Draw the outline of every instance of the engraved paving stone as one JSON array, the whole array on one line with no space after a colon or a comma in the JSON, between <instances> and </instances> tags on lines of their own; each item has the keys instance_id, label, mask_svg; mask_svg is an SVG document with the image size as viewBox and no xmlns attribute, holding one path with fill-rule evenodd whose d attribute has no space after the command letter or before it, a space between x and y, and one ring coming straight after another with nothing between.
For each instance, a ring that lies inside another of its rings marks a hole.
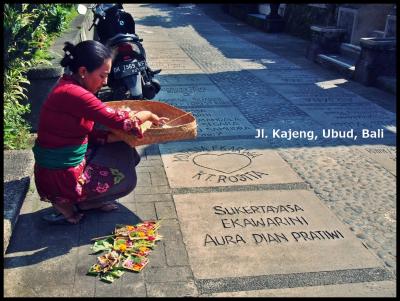
<instances>
[{"instance_id":1,"label":"engraved paving stone","mask_svg":"<svg viewBox=\"0 0 400 301\"><path fill-rule=\"evenodd\" d=\"M220 106L231 106L232 104L227 98L215 85L202 85L199 84L195 85L188 85L170 86L166 86L158 93L157 98L170 104L176 106L181 107L185 107ZM190 75L186 76L190 78Z\"/></svg>"},{"instance_id":2,"label":"engraved paving stone","mask_svg":"<svg viewBox=\"0 0 400 301\"><path fill-rule=\"evenodd\" d=\"M228 107L218 108L216 107L200 108L191 107L190 110L197 120L197 129L198 137L235 137L244 136L248 137L254 135L255 131L254 127L240 112L236 107Z\"/></svg>"},{"instance_id":3,"label":"engraved paving stone","mask_svg":"<svg viewBox=\"0 0 400 301\"><path fill-rule=\"evenodd\" d=\"M389 112L374 104L367 103L366 105L354 104L347 104L346 106L329 104L324 106L318 105L313 105L301 106L301 109L307 112L311 116L318 120L327 120L332 122L349 121L361 121L365 122L372 121L382 121L383 123L392 124L394 125L396 121L396 117L394 113Z\"/></svg>"},{"instance_id":4,"label":"engraved paving stone","mask_svg":"<svg viewBox=\"0 0 400 301\"><path fill-rule=\"evenodd\" d=\"M153 59L151 60L151 64L157 66L157 68L163 69L168 69L179 70L183 69L184 70L201 70L193 61L188 58L176 58L172 59Z\"/></svg>"},{"instance_id":5,"label":"engraved paving stone","mask_svg":"<svg viewBox=\"0 0 400 301\"><path fill-rule=\"evenodd\" d=\"M190 59L187 55L183 50L179 49L180 50L173 48L175 49L164 49L161 51L158 49L152 49L146 50L146 55L148 59L159 59L174 60L175 58L186 59Z\"/></svg>"},{"instance_id":6,"label":"engraved paving stone","mask_svg":"<svg viewBox=\"0 0 400 301\"><path fill-rule=\"evenodd\" d=\"M219 278L301 273L373 268L381 267L376 257L369 252L361 243L316 196L313 192L305 190L293 190L289 191L271 190L261 191L204 193L174 195L174 201L194 276L199 279L212 279Z\"/></svg>"},{"instance_id":7,"label":"engraved paving stone","mask_svg":"<svg viewBox=\"0 0 400 301\"><path fill-rule=\"evenodd\" d=\"M171 188L184 187L201 187L232 186L266 184L289 183L296 183L303 182L300 178L275 151L264 148L269 144L260 143L256 141L234 140L228 140L226 141L187 142L160 144L160 150L168 179ZM184 174L176 171L184 171Z\"/></svg>"},{"instance_id":8,"label":"engraved paving stone","mask_svg":"<svg viewBox=\"0 0 400 301\"><path fill-rule=\"evenodd\" d=\"M330 105L322 106L318 105L314 106L301 106L302 110L304 111L314 119L327 127L325 128L331 127L337 130L357 131L358 137L364 139L371 138L373 140L379 138L381 143L385 142L390 143L394 143L394 135L387 131L387 127L396 124L396 115L387 111L376 105L369 103L365 105L356 104L338 105Z\"/></svg>"},{"instance_id":9,"label":"engraved paving stone","mask_svg":"<svg viewBox=\"0 0 400 301\"><path fill-rule=\"evenodd\" d=\"M267 83L276 84L294 84L315 83L320 82L324 80L323 78L319 76L312 72L308 72L302 69L300 70L295 69L287 70L283 69L278 72L271 70L248 70L262 80Z\"/></svg>"},{"instance_id":10,"label":"engraved paving stone","mask_svg":"<svg viewBox=\"0 0 400 301\"><path fill-rule=\"evenodd\" d=\"M274 55L269 52L264 51L263 49L255 48L247 49L244 51L242 46L237 47L225 46L221 46L219 43L218 48L219 50L226 58L231 59L253 58L260 59L270 59L276 57L276 55Z\"/></svg>"},{"instance_id":11,"label":"engraved paving stone","mask_svg":"<svg viewBox=\"0 0 400 301\"><path fill-rule=\"evenodd\" d=\"M201 85L206 85L210 86L214 84L213 83L208 76L209 75L203 74L163 74L163 72L161 72L157 77L162 85L168 86L173 85L171 86L180 85L192 85L196 84ZM160 94L163 90L163 88L160 92Z\"/></svg>"},{"instance_id":12,"label":"engraved paving stone","mask_svg":"<svg viewBox=\"0 0 400 301\"><path fill-rule=\"evenodd\" d=\"M144 46L146 50L152 48L152 51L156 51L157 50L161 52L164 50L175 50L177 51L182 50L180 46L174 41L169 42L157 41L143 41L143 46Z\"/></svg>"},{"instance_id":13,"label":"engraved paving stone","mask_svg":"<svg viewBox=\"0 0 400 301\"><path fill-rule=\"evenodd\" d=\"M271 87L283 96L285 97L293 103L297 105L334 104L349 104L353 103L364 104L370 103L364 98L354 93L348 91L339 87L328 89L324 89L315 84L288 85L282 84L271 84L270 87Z\"/></svg>"},{"instance_id":14,"label":"engraved paving stone","mask_svg":"<svg viewBox=\"0 0 400 301\"><path fill-rule=\"evenodd\" d=\"M206 74L200 68L197 68L193 69L162 69L160 75L156 75L157 79L161 74L164 75L172 75L189 76L193 75ZM152 69L158 68L157 66Z\"/></svg>"},{"instance_id":15,"label":"engraved paving stone","mask_svg":"<svg viewBox=\"0 0 400 301\"><path fill-rule=\"evenodd\" d=\"M361 148L363 149L361 150L368 155L371 158L382 165L385 168L393 174L396 175L396 147L384 146L369 146Z\"/></svg>"}]
</instances>

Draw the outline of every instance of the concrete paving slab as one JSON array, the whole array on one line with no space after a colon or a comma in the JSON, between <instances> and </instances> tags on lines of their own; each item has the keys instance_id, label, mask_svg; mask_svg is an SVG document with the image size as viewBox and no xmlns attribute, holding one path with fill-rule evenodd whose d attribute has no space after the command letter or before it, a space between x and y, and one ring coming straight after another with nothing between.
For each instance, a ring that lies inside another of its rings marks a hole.
<instances>
[{"instance_id":1,"label":"concrete paving slab","mask_svg":"<svg viewBox=\"0 0 400 301\"><path fill-rule=\"evenodd\" d=\"M151 60L158 59L173 60L176 58L185 59L189 59L188 55L182 50L180 49L175 48L169 49L163 49L163 50L156 48L157 49L149 48L147 49L146 50L146 55L148 59L153 59Z\"/></svg>"},{"instance_id":2,"label":"concrete paving slab","mask_svg":"<svg viewBox=\"0 0 400 301\"><path fill-rule=\"evenodd\" d=\"M257 69L257 70L262 69L271 70L294 69L301 69L301 67L287 60L280 57L275 57L277 58L265 59L233 59L233 61L237 63L239 65L244 69L250 70Z\"/></svg>"},{"instance_id":3,"label":"concrete paving slab","mask_svg":"<svg viewBox=\"0 0 400 301\"><path fill-rule=\"evenodd\" d=\"M173 75L188 76L197 75L201 75L205 74L202 70L195 68L197 69L162 69L162 75Z\"/></svg>"},{"instance_id":4,"label":"concrete paving slab","mask_svg":"<svg viewBox=\"0 0 400 301\"><path fill-rule=\"evenodd\" d=\"M251 47L250 49L246 49L246 51L244 51L242 47L236 47L230 44L226 45L222 43L217 44L219 45L212 45L214 46L220 51L225 58L230 59L265 59L271 59L276 58L276 55L270 52L267 52L261 48Z\"/></svg>"},{"instance_id":5,"label":"concrete paving slab","mask_svg":"<svg viewBox=\"0 0 400 301\"><path fill-rule=\"evenodd\" d=\"M269 86L296 105L321 104L321 105L332 104L366 104L368 103L366 99L358 95L347 90L343 89L339 87L328 89L324 89L315 84L290 85L282 84L272 84Z\"/></svg>"},{"instance_id":6,"label":"concrete paving slab","mask_svg":"<svg viewBox=\"0 0 400 301\"><path fill-rule=\"evenodd\" d=\"M162 72L157 77L162 85L164 86L168 86L170 85L174 86L179 85L191 85L195 84L204 85L213 85L213 83L208 76L209 75L203 74L185 74L187 75L179 74L169 74L167 75ZM162 91L161 89L160 94Z\"/></svg>"},{"instance_id":7,"label":"concrete paving slab","mask_svg":"<svg viewBox=\"0 0 400 301\"><path fill-rule=\"evenodd\" d=\"M154 51L159 50L161 53L163 50L170 51L174 51L172 50L178 51L182 50L180 46L174 41L145 41L144 39L143 44L143 45L146 50L151 48L152 50L150 51Z\"/></svg>"},{"instance_id":8,"label":"concrete paving slab","mask_svg":"<svg viewBox=\"0 0 400 301\"><path fill-rule=\"evenodd\" d=\"M326 285L279 289L262 289L249 291L231 292L226 292L200 295L206 297L396 297L396 285L395 281L381 281L379 282L372 282L354 283L330 285Z\"/></svg>"},{"instance_id":9,"label":"concrete paving slab","mask_svg":"<svg viewBox=\"0 0 400 301\"><path fill-rule=\"evenodd\" d=\"M380 121L384 124L391 125L389 124L395 125L396 121L396 116L394 113L387 111L376 105L366 102L365 104L357 103L348 104L344 107L343 105L337 104L327 104L303 105L298 105L301 109L305 111L316 120L321 119L325 120L328 122L348 122L352 120L357 121L362 121L366 122L371 121Z\"/></svg>"},{"instance_id":10,"label":"concrete paving slab","mask_svg":"<svg viewBox=\"0 0 400 301\"><path fill-rule=\"evenodd\" d=\"M364 152L366 154L371 158L380 164L386 169L394 175L396 176L396 147L394 146L367 146L359 149Z\"/></svg>"},{"instance_id":11,"label":"concrete paving slab","mask_svg":"<svg viewBox=\"0 0 400 301\"><path fill-rule=\"evenodd\" d=\"M198 297L197 287L195 285L194 281L187 281L185 282L161 283L151 283L147 284L148 297L183 297L181 296L188 297Z\"/></svg>"},{"instance_id":12,"label":"concrete paving slab","mask_svg":"<svg viewBox=\"0 0 400 301\"><path fill-rule=\"evenodd\" d=\"M177 70L201 70L192 60L186 58L182 58L166 59L154 58L156 59L148 60L148 63L152 65L150 66L156 66L153 68L158 68L168 70L168 69Z\"/></svg>"},{"instance_id":13,"label":"concrete paving slab","mask_svg":"<svg viewBox=\"0 0 400 301\"><path fill-rule=\"evenodd\" d=\"M200 108L191 107L190 110L197 120L197 137L242 137L252 137L256 132L254 128L240 112L237 108L232 106L233 107L228 107L218 108L216 107Z\"/></svg>"},{"instance_id":14,"label":"concrete paving slab","mask_svg":"<svg viewBox=\"0 0 400 301\"><path fill-rule=\"evenodd\" d=\"M173 40L168 36L167 31L163 30L159 28L155 30L152 30L141 28L137 29L136 28L136 33L139 37L143 39L143 41L150 42L154 41L161 42L173 42Z\"/></svg>"},{"instance_id":15,"label":"concrete paving slab","mask_svg":"<svg viewBox=\"0 0 400 301\"><path fill-rule=\"evenodd\" d=\"M291 183L303 182L287 165L275 151L266 149L268 145L254 140L228 140L224 141L184 142L159 145L170 188L185 187L209 187L232 186L264 184ZM184 171L184 177L181 171Z\"/></svg>"},{"instance_id":16,"label":"concrete paving slab","mask_svg":"<svg viewBox=\"0 0 400 301\"><path fill-rule=\"evenodd\" d=\"M194 276L199 279L209 279L229 277L241 277L263 275L304 273L327 271L359 269L380 267L381 265L375 256L365 248L349 229L340 222L337 218L311 191L302 190L292 191L264 191L205 193L182 195L175 195L174 199L183 235Z\"/></svg>"},{"instance_id":17,"label":"concrete paving slab","mask_svg":"<svg viewBox=\"0 0 400 301\"><path fill-rule=\"evenodd\" d=\"M4 159L4 167L3 165L4 179L2 179L6 182L8 181L20 179L32 175L33 171L34 162L34 158L32 150L28 149L29 150L7 150L3 151Z\"/></svg>"},{"instance_id":18,"label":"concrete paving slab","mask_svg":"<svg viewBox=\"0 0 400 301\"><path fill-rule=\"evenodd\" d=\"M274 58L278 57L278 55L259 46L252 43L246 43L246 51L244 51L243 46L239 46L241 45L240 43L236 43L233 41L219 41L217 48L222 49L220 50L227 49L237 50L241 49L243 53L244 52L248 52L250 53L253 51L257 52L261 52L266 55ZM209 34L204 34L205 38L207 38ZM246 41L244 40L242 39L242 41Z\"/></svg>"},{"instance_id":19,"label":"concrete paving slab","mask_svg":"<svg viewBox=\"0 0 400 301\"><path fill-rule=\"evenodd\" d=\"M224 94L214 85L205 85L195 84L197 85L192 85L166 86L157 94L157 98L172 105L179 107L198 107L221 106L232 106L232 104Z\"/></svg>"},{"instance_id":20,"label":"concrete paving slab","mask_svg":"<svg viewBox=\"0 0 400 301\"><path fill-rule=\"evenodd\" d=\"M305 83L314 84L318 82L324 81L324 78L312 72L302 69L301 70L297 69L293 69L287 70L283 69L278 73L274 70L267 69L261 70L256 70L250 69L249 71L265 82L269 84L303 84Z\"/></svg>"},{"instance_id":21,"label":"concrete paving slab","mask_svg":"<svg viewBox=\"0 0 400 301\"><path fill-rule=\"evenodd\" d=\"M279 102L280 98L273 97L265 99L262 98L255 101L248 101L247 106L245 102L238 104L235 100L237 106L246 118L251 121L256 123L272 121L287 120L293 120L293 121L301 119L305 121L310 118L303 110L287 101L283 102Z\"/></svg>"}]
</instances>

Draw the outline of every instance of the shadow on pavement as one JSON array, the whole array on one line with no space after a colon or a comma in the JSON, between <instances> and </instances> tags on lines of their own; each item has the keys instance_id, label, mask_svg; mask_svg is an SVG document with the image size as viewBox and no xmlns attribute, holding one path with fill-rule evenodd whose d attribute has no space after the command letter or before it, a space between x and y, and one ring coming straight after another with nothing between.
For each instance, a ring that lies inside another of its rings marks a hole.
<instances>
[{"instance_id":1,"label":"shadow on pavement","mask_svg":"<svg viewBox=\"0 0 400 301\"><path fill-rule=\"evenodd\" d=\"M126 207L119 203L119 209L106 213L93 210L85 212L85 218L77 225L50 225L41 219L41 216L49 212L51 208L42 209L32 213L20 215L16 226L12 235L20 239L12 239L5 255L4 262L4 268L14 268L32 265L72 252L74 248L79 247L84 245L88 245L88 253L90 253L89 247L93 244L92 238L108 235L112 233L116 224L135 224L143 221L139 217Z\"/></svg>"}]
</instances>

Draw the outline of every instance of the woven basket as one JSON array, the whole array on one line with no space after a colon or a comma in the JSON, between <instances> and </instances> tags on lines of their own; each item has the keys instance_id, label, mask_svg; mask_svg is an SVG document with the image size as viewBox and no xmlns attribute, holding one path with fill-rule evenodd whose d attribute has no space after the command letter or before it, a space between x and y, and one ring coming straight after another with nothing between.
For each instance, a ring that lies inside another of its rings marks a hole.
<instances>
[{"instance_id":1,"label":"woven basket","mask_svg":"<svg viewBox=\"0 0 400 301\"><path fill-rule=\"evenodd\" d=\"M144 137L140 139L135 136L122 130L108 129L132 147L143 145L162 143L170 141L193 139L197 137L197 125L196 120L192 114L165 103L157 101L147 101L141 100L137 101L133 100L123 100L121 101L113 101L107 102L107 105L115 109L123 107L128 107L134 111L150 111L160 117L167 117L171 121L166 128L158 127L154 127L147 128L144 133Z\"/></svg>"}]
</instances>

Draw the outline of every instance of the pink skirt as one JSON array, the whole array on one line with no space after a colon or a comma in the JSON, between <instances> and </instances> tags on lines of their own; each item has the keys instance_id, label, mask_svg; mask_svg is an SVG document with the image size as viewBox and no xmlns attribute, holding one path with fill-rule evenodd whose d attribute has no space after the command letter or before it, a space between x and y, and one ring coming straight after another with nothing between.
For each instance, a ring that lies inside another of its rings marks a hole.
<instances>
[{"instance_id":1,"label":"pink skirt","mask_svg":"<svg viewBox=\"0 0 400 301\"><path fill-rule=\"evenodd\" d=\"M99 201L108 201L125 196L131 192L136 186L137 180L135 168L140 161L140 157L136 150L123 142L118 142L89 147L82 162L78 166L65 169L50 169L41 167L35 163L34 172L35 182L38 193L42 201L61 204L63 203L76 204L81 202L94 200Z\"/></svg>"}]
</instances>

